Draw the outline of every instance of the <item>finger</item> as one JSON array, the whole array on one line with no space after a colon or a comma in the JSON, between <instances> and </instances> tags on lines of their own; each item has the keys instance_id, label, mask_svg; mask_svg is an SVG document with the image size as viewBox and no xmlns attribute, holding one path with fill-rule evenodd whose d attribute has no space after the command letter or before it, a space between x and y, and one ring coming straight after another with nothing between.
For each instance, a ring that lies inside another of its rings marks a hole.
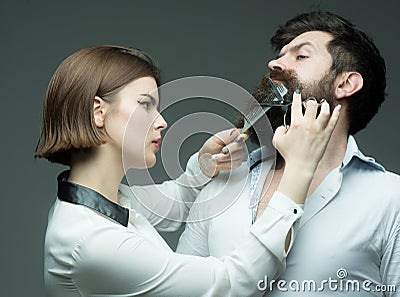
<instances>
[{"instance_id":1,"label":"finger","mask_svg":"<svg viewBox=\"0 0 400 297\"><path fill-rule=\"evenodd\" d=\"M327 125L326 130L327 133L332 134L333 131L338 121L340 115L341 105L337 105L334 110L333 109L332 115Z\"/></svg>"},{"instance_id":2,"label":"finger","mask_svg":"<svg viewBox=\"0 0 400 297\"><path fill-rule=\"evenodd\" d=\"M316 118L318 108L318 104L316 100L312 99L310 99L306 101L306 109L304 117L307 121L311 122L315 120Z\"/></svg>"},{"instance_id":3,"label":"finger","mask_svg":"<svg viewBox=\"0 0 400 297\"><path fill-rule=\"evenodd\" d=\"M233 128L235 129L229 129L221 131L215 134L214 137L216 137L218 139L218 143L225 145L235 140L239 135L239 129L237 128Z\"/></svg>"},{"instance_id":4,"label":"finger","mask_svg":"<svg viewBox=\"0 0 400 297\"><path fill-rule=\"evenodd\" d=\"M234 144L236 143L241 145L236 149L242 149L244 145L244 142L250 137L245 133L242 134L238 134L240 135L234 140L235 141L230 143ZM232 149L235 147L229 147L230 144L226 145L221 151L221 153L226 155L230 153L232 153ZM233 133L234 131L230 132L233 134L231 135L236 135L236 133ZM241 129L237 129L237 132L241 131L239 130Z\"/></svg>"},{"instance_id":5,"label":"finger","mask_svg":"<svg viewBox=\"0 0 400 297\"><path fill-rule=\"evenodd\" d=\"M238 138L235 139L235 142L240 143L244 142L249 138L248 134L244 133L242 134L240 134Z\"/></svg>"},{"instance_id":6,"label":"finger","mask_svg":"<svg viewBox=\"0 0 400 297\"><path fill-rule=\"evenodd\" d=\"M245 143L243 142L239 143L237 142L233 142L229 144L222 149L220 154L219 154L215 157L219 160L217 161L225 161L229 160L235 156L236 155L243 155L244 153Z\"/></svg>"},{"instance_id":7,"label":"finger","mask_svg":"<svg viewBox=\"0 0 400 297\"><path fill-rule=\"evenodd\" d=\"M283 126L279 126L275 131L272 142L275 148L278 149L278 147L283 138L286 134L288 130Z\"/></svg>"},{"instance_id":8,"label":"finger","mask_svg":"<svg viewBox=\"0 0 400 297\"><path fill-rule=\"evenodd\" d=\"M212 157L210 154L206 153L199 157L198 162L199 160L200 167L203 173L207 176L211 178L215 176L217 172L217 166L216 161Z\"/></svg>"},{"instance_id":9,"label":"finger","mask_svg":"<svg viewBox=\"0 0 400 297\"><path fill-rule=\"evenodd\" d=\"M301 97L300 90L297 89L293 95L293 98L291 110L291 122L292 124L296 124L300 121L303 116L301 104Z\"/></svg>"},{"instance_id":10,"label":"finger","mask_svg":"<svg viewBox=\"0 0 400 297\"><path fill-rule=\"evenodd\" d=\"M236 153L231 154L231 160L241 160L245 159L245 156L247 156L247 150L242 149L242 150L234 152Z\"/></svg>"},{"instance_id":11,"label":"finger","mask_svg":"<svg viewBox=\"0 0 400 297\"><path fill-rule=\"evenodd\" d=\"M239 142L241 142L240 138L240 129L238 128L234 128L236 129L231 129L222 131L214 135L217 137L218 137L221 142L222 145L226 145L225 146L221 151L221 153L226 154L230 153L229 152L229 148L226 146L233 142L237 140L239 140Z\"/></svg>"},{"instance_id":12,"label":"finger","mask_svg":"<svg viewBox=\"0 0 400 297\"><path fill-rule=\"evenodd\" d=\"M327 127L326 126L330 118L330 108L329 104L325 101L321 103L321 106L320 113L317 118L317 122L323 127Z\"/></svg>"},{"instance_id":13,"label":"finger","mask_svg":"<svg viewBox=\"0 0 400 297\"><path fill-rule=\"evenodd\" d=\"M243 159L241 158L237 158L239 159L233 159L229 161L223 162L217 162L216 165L216 169L217 171L224 170L229 170L237 168L241 166L243 162Z\"/></svg>"}]
</instances>

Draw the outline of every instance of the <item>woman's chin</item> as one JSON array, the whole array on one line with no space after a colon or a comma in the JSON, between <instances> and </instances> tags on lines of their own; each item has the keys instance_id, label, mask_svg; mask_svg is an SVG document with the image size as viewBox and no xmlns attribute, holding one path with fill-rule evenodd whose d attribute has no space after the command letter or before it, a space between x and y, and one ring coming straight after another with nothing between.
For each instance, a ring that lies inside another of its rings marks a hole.
<instances>
[{"instance_id":1,"label":"woman's chin","mask_svg":"<svg viewBox=\"0 0 400 297\"><path fill-rule=\"evenodd\" d=\"M126 170L131 169L147 169L152 168L155 164L157 162L150 160L152 161L147 161L147 160L143 163L127 164L124 166Z\"/></svg>"},{"instance_id":2,"label":"woman's chin","mask_svg":"<svg viewBox=\"0 0 400 297\"><path fill-rule=\"evenodd\" d=\"M147 162L146 163L146 168L151 168L156 164L156 160L155 159Z\"/></svg>"},{"instance_id":3,"label":"woman's chin","mask_svg":"<svg viewBox=\"0 0 400 297\"><path fill-rule=\"evenodd\" d=\"M137 155L132 155L130 156L126 154L124 156L124 166L126 170L129 169L146 169L154 167L156 163L156 155L154 154L146 154L144 158L140 158L140 160L138 160Z\"/></svg>"}]
</instances>

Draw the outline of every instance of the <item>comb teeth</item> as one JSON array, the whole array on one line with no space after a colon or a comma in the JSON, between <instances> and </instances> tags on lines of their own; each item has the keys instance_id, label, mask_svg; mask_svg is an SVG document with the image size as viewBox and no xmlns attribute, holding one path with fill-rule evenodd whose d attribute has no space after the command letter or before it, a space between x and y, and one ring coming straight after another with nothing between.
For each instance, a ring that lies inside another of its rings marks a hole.
<instances>
[{"instance_id":1,"label":"comb teeth","mask_svg":"<svg viewBox=\"0 0 400 297\"><path fill-rule=\"evenodd\" d=\"M270 94L272 95L266 97L258 103L261 104L257 105L253 108L249 114L245 117L245 121L244 126L241 131L241 133L244 133L260 119L271 107L276 106L284 107L290 104L290 103L291 102L287 103L284 101L280 101L274 94ZM286 87L282 84L281 84L276 87L278 91L282 97L288 93L288 91ZM268 105L263 107L260 106L260 105Z\"/></svg>"},{"instance_id":2,"label":"comb teeth","mask_svg":"<svg viewBox=\"0 0 400 297\"><path fill-rule=\"evenodd\" d=\"M277 97L273 94L270 94L272 95L266 97L262 100L260 101L261 105L263 103L273 103L277 104L281 103ZM283 97L288 93L288 89L282 84L281 84L277 86L277 88L281 96Z\"/></svg>"},{"instance_id":3,"label":"comb teeth","mask_svg":"<svg viewBox=\"0 0 400 297\"><path fill-rule=\"evenodd\" d=\"M275 95L271 94L271 95L266 97L260 101L260 104L267 103L278 103L279 101L278 97L277 99Z\"/></svg>"},{"instance_id":4,"label":"comb teeth","mask_svg":"<svg viewBox=\"0 0 400 297\"><path fill-rule=\"evenodd\" d=\"M288 91L284 85L282 84L281 84L277 86L277 88L282 97L288 93Z\"/></svg>"},{"instance_id":5,"label":"comb teeth","mask_svg":"<svg viewBox=\"0 0 400 297\"><path fill-rule=\"evenodd\" d=\"M271 107L266 107L262 108L259 104L252 109L252 110L245 118L244 126L241 131L240 133L242 134L244 133L260 119Z\"/></svg>"},{"instance_id":6,"label":"comb teeth","mask_svg":"<svg viewBox=\"0 0 400 297\"><path fill-rule=\"evenodd\" d=\"M259 113L263 113L264 112L262 108L260 107L262 106L257 105L247 117L249 121L251 121L257 117L258 117Z\"/></svg>"}]
</instances>

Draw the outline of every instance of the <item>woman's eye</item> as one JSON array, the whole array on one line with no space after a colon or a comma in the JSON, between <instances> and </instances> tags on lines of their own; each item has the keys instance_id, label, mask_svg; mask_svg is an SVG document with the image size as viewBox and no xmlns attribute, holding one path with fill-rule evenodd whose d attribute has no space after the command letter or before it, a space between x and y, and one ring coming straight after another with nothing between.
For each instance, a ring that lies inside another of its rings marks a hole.
<instances>
[{"instance_id":1,"label":"woman's eye","mask_svg":"<svg viewBox=\"0 0 400 297\"><path fill-rule=\"evenodd\" d=\"M151 103L146 101L142 101L138 103L143 106L147 109L149 109L151 105Z\"/></svg>"}]
</instances>

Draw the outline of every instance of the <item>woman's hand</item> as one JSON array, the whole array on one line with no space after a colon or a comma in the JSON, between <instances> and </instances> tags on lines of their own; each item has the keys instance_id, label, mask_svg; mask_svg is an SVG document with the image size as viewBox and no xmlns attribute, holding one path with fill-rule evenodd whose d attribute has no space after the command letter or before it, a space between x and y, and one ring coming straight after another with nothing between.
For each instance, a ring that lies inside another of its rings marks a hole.
<instances>
[{"instance_id":1,"label":"woman's hand","mask_svg":"<svg viewBox=\"0 0 400 297\"><path fill-rule=\"evenodd\" d=\"M249 137L245 134L241 135L239 133L240 129L230 129L219 132L208 139L199 151L199 162L202 172L209 177L213 177L217 175L220 170L233 170L241 165L246 151L245 148L245 141Z\"/></svg>"},{"instance_id":2,"label":"woman's hand","mask_svg":"<svg viewBox=\"0 0 400 297\"><path fill-rule=\"evenodd\" d=\"M275 133L273 140L273 144L285 160L285 169L278 190L294 200L296 203L304 203L310 183L311 183L314 173L324 153L339 117L340 105L336 106L331 115L328 102L322 102L320 113L317 117L318 103L310 99L307 103L304 116L302 110L301 95L296 92L293 96L291 115L291 123L288 130L283 126L278 128Z\"/></svg>"},{"instance_id":3,"label":"woman's hand","mask_svg":"<svg viewBox=\"0 0 400 297\"><path fill-rule=\"evenodd\" d=\"M305 114L303 116L302 108L301 95L294 92L291 113L291 122L289 130L282 126L276 130L273 140L273 144L285 160L286 165L296 166L304 169L308 169L314 172L325 151L328 143L339 117L340 105L336 106L331 116L329 105L325 100L321 105L321 111L317 117L318 103L313 100L307 101Z\"/></svg>"}]
</instances>

